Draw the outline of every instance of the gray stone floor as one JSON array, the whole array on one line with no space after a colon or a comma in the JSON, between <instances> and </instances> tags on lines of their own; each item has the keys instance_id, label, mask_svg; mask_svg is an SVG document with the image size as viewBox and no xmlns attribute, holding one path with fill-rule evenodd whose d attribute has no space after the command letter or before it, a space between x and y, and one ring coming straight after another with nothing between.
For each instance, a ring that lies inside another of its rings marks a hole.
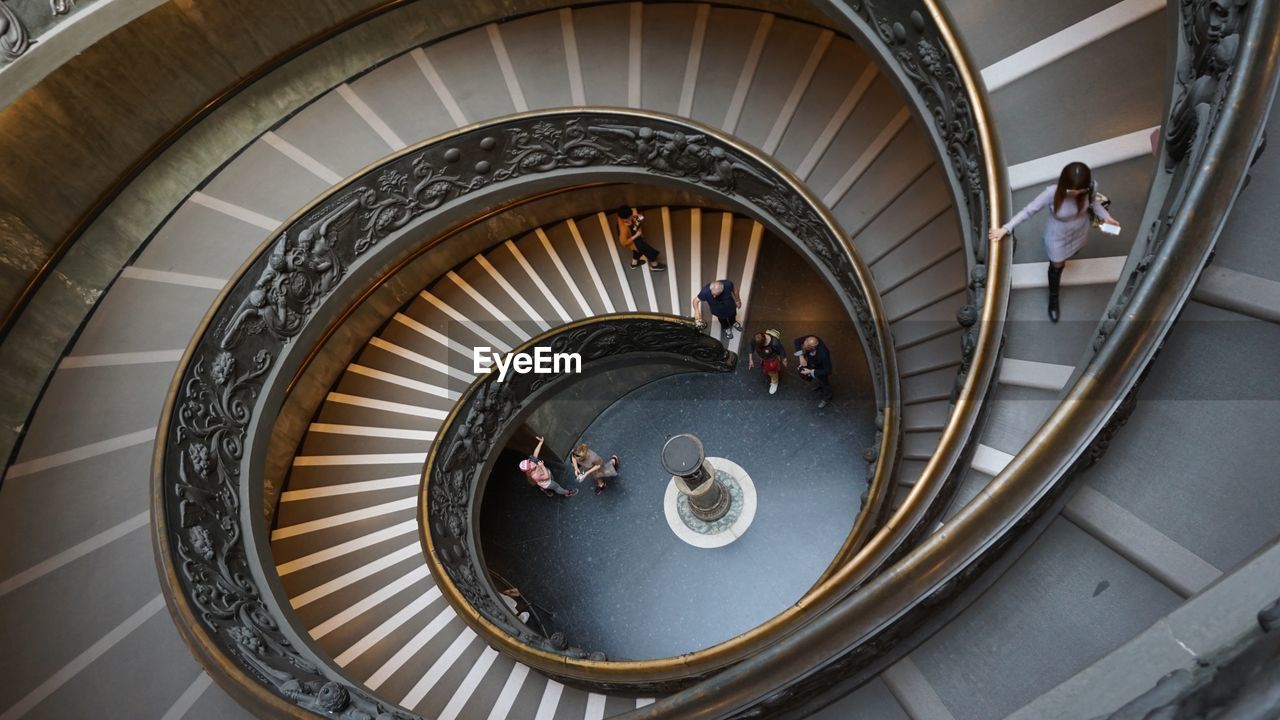
<instances>
[{"instance_id":1,"label":"gray stone floor","mask_svg":"<svg viewBox=\"0 0 1280 720\"><path fill-rule=\"evenodd\" d=\"M594 496L589 482L577 487L564 475L558 480L581 491L576 497L547 499L516 474L492 479L481 518L486 561L534 601L556 613L549 623L564 631L572 643L616 658L645 659L698 650L747 630L786 608L815 581L848 534L865 484L860 450L871 441L873 411L869 401L846 401L820 412L800 381L785 384L777 396L769 397L757 375L743 367L731 375L685 375L662 379L635 391L601 415L583 436L602 454L619 453L623 470L602 495ZM663 514L663 498L669 479L658 460L661 447L672 434L686 431L699 434L709 453L736 461L751 475L758 493L758 515L743 537L721 549L698 549L686 544L672 533ZM807 448L828 448L816 454Z\"/></svg>"}]
</instances>

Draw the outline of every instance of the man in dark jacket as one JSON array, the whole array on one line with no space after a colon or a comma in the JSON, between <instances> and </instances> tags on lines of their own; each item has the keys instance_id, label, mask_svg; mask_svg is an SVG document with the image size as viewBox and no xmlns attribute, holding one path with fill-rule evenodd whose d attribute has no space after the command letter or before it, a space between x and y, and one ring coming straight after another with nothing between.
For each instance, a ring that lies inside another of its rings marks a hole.
<instances>
[{"instance_id":1,"label":"man in dark jacket","mask_svg":"<svg viewBox=\"0 0 1280 720\"><path fill-rule=\"evenodd\" d=\"M701 317L700 304L706 301L712 314L720 323L725 340L732 340L734 331L742 331L742 327L736 318L737 312L743 305L733 281L726 279L722 279L706 284L691 302L691 313L694 318Z\"/></svg>"},{"instance_id":2,"label":"man in dark jacket","mask_svg":"<svg viewBox=\"0 0 1280 720\"><path fill-rule=\"evenodd\" d=\"M829 381L832 370L832 365L829 351L820 338L811 335L796 338L794 342L795 354L799 359L800 373L805 378L817 382L813 389L822 393L819 409L825 408L831 401L833 397L833 391Z\"/></svg>"}]
</instances>

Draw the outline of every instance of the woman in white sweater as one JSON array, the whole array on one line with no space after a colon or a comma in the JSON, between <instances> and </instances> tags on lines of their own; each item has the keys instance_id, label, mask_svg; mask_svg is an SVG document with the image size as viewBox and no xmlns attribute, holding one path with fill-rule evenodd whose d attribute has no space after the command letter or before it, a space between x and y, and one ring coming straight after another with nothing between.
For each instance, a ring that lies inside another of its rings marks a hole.
<instances>
[{"instance_id":1,"label":"woman in white sweater","mask_svg":"<svg viewBox=\"0 0 1280 720\"><path fill-rule=\"evenodd\" d=\"M1067 260L1074 256L1084 245L1087 238L1092 213L1105 225L1111 225L1118 233L1119 226L1099 200L1097 193L1097 184L1092 180L1090 168L1083 163L1073 162L1064 167L1056 185L1048 186L1033 200L1002 227L993 229L988 233L991 240L1003 238L1019 224L1043 209L1051 208L1044 230L1044 244L1049 259L1048 276L1049 291L1048 314L1053 323L1059 320L1059 292L1061 276Z\"/></svg>"}]
</instances>

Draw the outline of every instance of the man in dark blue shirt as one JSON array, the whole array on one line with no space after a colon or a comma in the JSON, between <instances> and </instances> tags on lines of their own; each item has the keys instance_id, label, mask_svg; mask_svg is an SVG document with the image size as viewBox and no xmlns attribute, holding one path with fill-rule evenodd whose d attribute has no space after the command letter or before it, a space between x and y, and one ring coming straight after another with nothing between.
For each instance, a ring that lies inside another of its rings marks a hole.
<instances>
[{"instance_id":1,"label":"man in dark blue shirt","mask_svg":"<svg viewBox=\"0 0 1280 720\"><path fill-rule=\"evenodd\" d=\"M825 408L831 401L833 397L833 391L830 382L830 376L832 372L832 365L829 351L819 337L810 335L794 339L795 355L799 358L800 374L807 379L814 380L816 384L813 389L822 393L822 397L819 404L819 409Z\"/></svg>"},{"instance_id":2,"label":"man in dark blue shirt","mask_svg":"<svg viewBox=\"0 0 1280 720\"><path fill-rule=\"evenodd\" d=\"M713 316L717 318L721 326L726 340L732 340L734 330L742 331L742 327L736 320L736 313L742 304L733 282L727 279L710 282L692 299L691 314L696 318L700 317L700 302L706 302Z\"/></svg>"}]
</instances>

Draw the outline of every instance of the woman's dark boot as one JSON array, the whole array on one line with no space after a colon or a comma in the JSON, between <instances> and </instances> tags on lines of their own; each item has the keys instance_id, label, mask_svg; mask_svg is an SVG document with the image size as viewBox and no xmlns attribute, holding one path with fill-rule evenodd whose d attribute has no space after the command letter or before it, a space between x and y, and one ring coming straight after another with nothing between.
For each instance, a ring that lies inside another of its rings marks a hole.
<instances>
[{"instance_id":1,"label":"woman's dark boot","mask_svg":"<svg viewBox=\"0 0 1280 720\"><path fill-rule=\"evenodd\" d=\"M1055 267L1050 263L1048 270L1049 297L1048 304L1048 315L1051 321L1055 323L1059 321L1059 298L1060 282L1064 267Z\"/></svg>"}]
</instances>

